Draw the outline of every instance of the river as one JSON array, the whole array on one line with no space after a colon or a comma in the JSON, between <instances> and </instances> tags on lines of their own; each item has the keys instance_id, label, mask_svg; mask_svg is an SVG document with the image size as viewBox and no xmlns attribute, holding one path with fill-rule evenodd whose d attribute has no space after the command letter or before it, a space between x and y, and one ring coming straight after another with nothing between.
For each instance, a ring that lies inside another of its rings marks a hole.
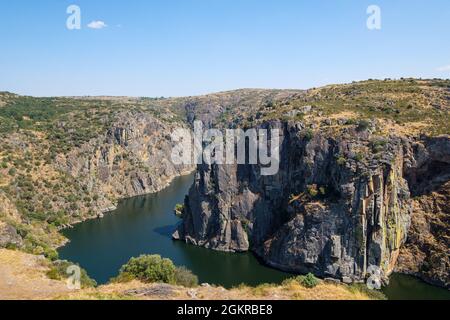
<instances>
[{"instance_id":1,"label":"river","mask_svg":"<svg viewBox=\"0 0 450 320\"><path fill-rule=\"evenodd\" d=\"M131 258L144 254L159 254L164 257L171 259L176 265L185 266L198 276L200 282L221 285L228 288L244 283L250 285L257 285L263 283L278 283L293 275L264 266L250 253L239 254L218 252L186 244L182 242L172 240L171 235L179 220L172 211L177 203L182 203L193 181L193 174L175 179L169 187L158 193L124 200L119 203L117 210L98 220L90 220L77 225L73 228L65 230L64 235L71 241L59 250L60 258L65 259L78 263L87 270L88 274L100 284L104 284L111 278L117 275L120 267ZM401 275L394 275L388 288L384 290L386 295L392 299L424 299L428 298L439 299L450 299L450 292L444 289L433 287L414 278Z\"/></svg>"}]
</instances>

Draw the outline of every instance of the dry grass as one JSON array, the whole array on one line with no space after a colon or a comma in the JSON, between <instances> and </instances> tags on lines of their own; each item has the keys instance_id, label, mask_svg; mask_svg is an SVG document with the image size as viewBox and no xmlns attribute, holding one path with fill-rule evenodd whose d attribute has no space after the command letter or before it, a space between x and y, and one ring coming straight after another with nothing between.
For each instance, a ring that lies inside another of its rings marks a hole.
<instances>
[{"instance_id":1,"label":"dry grass","mask_svg":"<svg viewBox=\"0 0 450 320\"><path fill-rule=\"evenodd\" d=\"M262 300L368 300L369 296L356 290L350 290L348 286L331 284L322 282L316 287L312 289L307 289L295 281L288 281L280 285L263 284L257 287L241 286L228 290L221 287L209 286L199 287L191 289L178 286L170 286L170 293L150 295L130 295L125 293L130 290L154 288L159 284L146 284L136 281L110 284L94 288L72 291L68 289L65 282L47 279L46 273L49 269L47 260L36 256L16 251L1 249L0 254L0 299L39 300L55 299L64 300Z\"/></svg>"},{"instance_id":2,"label":"dry grass","mask_svg":"<svg viewBox=\"0 0 450 320\"><path fill-rule=\"evenodd\" d=\"M49 270L46 260L39 257L16 251L1 249L0 252L0 300L45 300L52 299L57 295L68 293L69 290L64 282L48 279L45 273Z\"/></svg>"},{"instance_id":3,"label":"dry grass","mask_svg":"<svg viewBox=\"0 0 450 320\"><path fill-rule=\"evenodd\" d=\"M308 116L304 118L306 119L313 120L316 122L320 122L324 120L330 119L331 120L341 120L343 119L347 120L352 119L356 119L360 117L357 113L350 111L343 111L335 114L333 114L326 116L320 116L322 117L316 116Z\"/></svg>"},{"instance_id":4,"label":"dry grass","mask_svg":"<svg viewBox=\"0 0 450 320\"><path fill-rule=\"evenodd\" d=\"M389 120L384 119L380 119L381 125L380 132L385 136L389 136L390 134L404 136L414 136L418 135L423 132L426 132L426 129L433 125L425 121L415 122L411 122L407 124L399 124Z\"/></svg>"}]
</instances>

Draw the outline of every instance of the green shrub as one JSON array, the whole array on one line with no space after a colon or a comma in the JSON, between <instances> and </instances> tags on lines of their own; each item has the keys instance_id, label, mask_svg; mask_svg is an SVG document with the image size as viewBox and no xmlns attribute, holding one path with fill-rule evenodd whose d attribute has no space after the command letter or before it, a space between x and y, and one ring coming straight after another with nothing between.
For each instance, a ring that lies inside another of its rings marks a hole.
<instances>
[{"instance_id":1,"label":"green shrub","mask_svg":"<svg viewBox=\"0 0 450 320\"><path fill-rule=\"evenodd\" d=\"M323 187L323 186L319 188L320 195L322 196L326 196L327 192L327 191L326 187Z\"/></svg>"},{"instance_id":2,"label":"green shrub","mask_svg":"<svg viewBox=\"0 0 450 320\"><path fill-rule=\"evenodd\" d=\"M120 272L118 276L110 279L110 282L113 283L127 283L132 281L136 279L136 278L133 274L126 272Z\"/></svg>"},{"instance_id":3,"label":"green shrub","mask_svg":"<svg viewBox=\"0 0 450 320\"><path fill-rule=\"evenodd\" d=\"M175 213L175 215L179 216L177 217L182 217L184 209L184 205L182 204L177 204L175 207L174 211Z\"/></svg>"},{"instance_id":4,"label":"green shrub","mask_svg":"<svg viewBox=\"0 0 450 320\"><path fill-rule=\"evenodd\" d=\"M120 283L125 283L136 279L146 283L152 283L157 282L180 285L186 287L194 287L198 285L198 277L185 267L176 267L170 259L161 258L159 255L142 255L137 258L131 258L128 263L123 266L122 267L118 276L110 280L111 282Z\"/></svg>"},{"instance_id":5,"label":"green shrub","mask_svg":"<svg viewBox=\"0 0 450 320\"><path fill-rule=\"evenodd\" d=\"M16 244L10 243L9 242L6 246L6 249L11 250L18 250L19 248Z\"/></svg>"},{"instance_id":6,"label":"green shrub","mask_svg":"<svg viewBox=\"0 0 450 320\"><path fill-rule=\"evenodd\" d=\"M386 146L387 142L386 140L382 139L376 139L372 141L371 140L370 146L371 148L373 153L379 153L383 151L385 146Z\"/></svg>"},{"instance_id":7,"label":"green shrub","mask_svg":"<svg viewBox=\"0 0 450 320\"><path fill-rule=\"evenodd\" d=\"M175 283L175 274L176 268L171 260L162 258L158 255L142 255L137 258L131 258L127 264L120 269L120 273L127 273L144 282L150 283L152 282Z\"/></svg>"},{"instance_id":8,"label":"green shrub","mask_svg":"<svg viewBox=\"0 0 450 320\"><path fill-rule=\"evenodd\" d=\"M72 263L68 261L54 261L50 269L47 273L47 277L54 280L59 280L59 281L63 280L68 279L71 275L67 273L69 267L76 264ZM96 281L90 278L85 270L81 268L81 275L80 280L82 288L89 288L94 287L97 285Z\"/></svg>"},{"instance_id":9,"label":"green shrub","mask_svg":"<svg viewBox=\"0 0 450 320\"><path fill-rule=\"evenodd\" d=\"M319 192L317 188L317 185L309 185L307 186L307 190L308 194L312 197L316 197L317 196Z\"/></svg>"},{"instance_id":10,"label":"green shrub","mask_svg":"<svg viewBox=\"0 0 450 320\"><path fill-rule=\"evenodd\" d=\"M355 160L359 162L362 162L364 159L364 154L361 152L359 152L355 155L354 160Z\"/></svg>"},{"instance_id":11,"label":"green shrub","mask_svg":"<svg viewBox=\"0 0 450 320\"><path fill-rule=\"evenodd\" d=\"M369 129L371 124L368 120L361 120L358 122L357 131L361 132L364 131L365 131Z\"/></svg>"},{"instance_id":12,"label":"green shrub","mask_svg":"<svg viewBox=\"0 0 450 320\"><path fill-rule=\"evenodd\" d=\"M47 248L49 247L45 248L44 249L44 256L48 258L48 259L52 261L56 261L59 257L59 255L57 251L52 248Z\"/></svg>"},{"instance_id":13,"label":"green shrub","mask_svg":"<svg viewBox=\"0 0 450 320\"><path fill-rule=\"evenodd\" d=\"M336 161L337 161L337 163L338 165L343 166L345 165L347 161L345 157L341 156L339 156Z\"/></svg>"},{"instance_id":14,"label":"green shrub","mask_svg":"<svg viewBox=\"0 0 450 320\"><path fill-rule=\"evenodd\" d=\"M60 272L59 268L55 267L52 267L46 274L49 279L56 280L62 280L63 278Z\"/></svg>"},{"instance_id":15,"label":"green shrub","mask_svg":"<svg viewBox=\"0 0 450 320\"><path fill-rule=\"evenodd\" d=\"M317 286L320 282L312 273L310 273L305 276L298 276L296 280L303 286L307 288L313 288Z\"/></svg>"},{"instance_id":16,"label":"green shrub","mask_svg":"<svg viewBox=\"0 0 450 320\"><path fill-rule=\"evenodd\" d=\"M273 102L272 101L268 101L264 104L264 108L272 110L273 109L275 109L275 106Z\"/></svg>"},{"instance_id":17,"label":"green shrub","mask_svg":"<svg viewBox=\"0 0 450 320\"><path fill-rule=\"evenodd\" d=\"M177 267L175 273L175 283L182 286L187 287L194 287L198 286L198 277L192 273L192 271L183 266L181 267Z\"/></svg>"},{"instance_id":18,"label":"green shrub","mask_svg":"<svg viewBox=\"0 0 450 320\"><path fill-rule=\"evenodd\" d=\"M311 141L313 139L314 135L314 131L311 129L307 129L309 130L306 130L304 134L304 138L308 141Z\"/></svg>"}]
</instances>

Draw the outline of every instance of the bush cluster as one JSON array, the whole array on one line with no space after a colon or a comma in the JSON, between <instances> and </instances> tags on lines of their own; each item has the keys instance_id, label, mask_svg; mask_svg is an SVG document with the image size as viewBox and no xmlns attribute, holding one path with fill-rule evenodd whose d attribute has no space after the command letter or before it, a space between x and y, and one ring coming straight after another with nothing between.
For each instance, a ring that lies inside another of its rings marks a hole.
<instances>
[{"instance_id":1,"label":"bush cluster","mask_svg":"<svg viewBox=\"0 0 450 320\"><path fill-rule=\"evenodd\" d=\"M176 267L170 259L163 258L158 255L142 255L139 257L130 259L120 270L119 276L111 280L114 282L127 282L136 279L146 283L165 283L184 286L187 287L194 287L198 285L198 278L191 271L184 267Z\"/></svg>"},{"instance_id":2,"label":"bush cluster","mask_svg":"<svg viewBox=\"0 0 450 320\"><path fill-rule=\"evenodd\" d=\"M305 276L299 276L297 279L298 282L303 286L307 288L313 288L317 286L320 282L312 273L310 273Z\"/></svg>"},{"instance_id":3,"label":"bush cluster","mask_svg":"<svg viewBox=\"0 0 450 320\"><path fill-rule=\"evenodd\" d=\"M287 279L282 282L282 285L288 285L292 283L296 283L306 288L313 288L320 284L320 280L317 278L311 273L310 273L306 275L301 275L296 277L290 278Z\"/></svg>"}]
</instances>

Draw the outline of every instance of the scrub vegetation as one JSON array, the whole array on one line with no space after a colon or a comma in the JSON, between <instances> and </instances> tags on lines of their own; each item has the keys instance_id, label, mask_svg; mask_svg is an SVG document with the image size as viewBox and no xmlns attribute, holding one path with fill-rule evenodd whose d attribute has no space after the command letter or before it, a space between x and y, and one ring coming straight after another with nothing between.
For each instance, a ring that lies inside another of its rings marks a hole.
<instances>
[{"instance_id":1,"label":"scrub vegetation","mask_svg":"<svg viewBox=\"0 0 450 320\"><path fill-rule=\"evenodd\" d=\"M186 287L196 287L198 284L198 279L191 271L184 267L176 267L170 259L164 258L158 255L143 255L136 258L131 258L128 263L123 266L120 270L120 275L116 278L112 279L112 282L128 282L134 280L139 280L145 283L164 283L178 285Z\"/></svg>"}]
</instances>

